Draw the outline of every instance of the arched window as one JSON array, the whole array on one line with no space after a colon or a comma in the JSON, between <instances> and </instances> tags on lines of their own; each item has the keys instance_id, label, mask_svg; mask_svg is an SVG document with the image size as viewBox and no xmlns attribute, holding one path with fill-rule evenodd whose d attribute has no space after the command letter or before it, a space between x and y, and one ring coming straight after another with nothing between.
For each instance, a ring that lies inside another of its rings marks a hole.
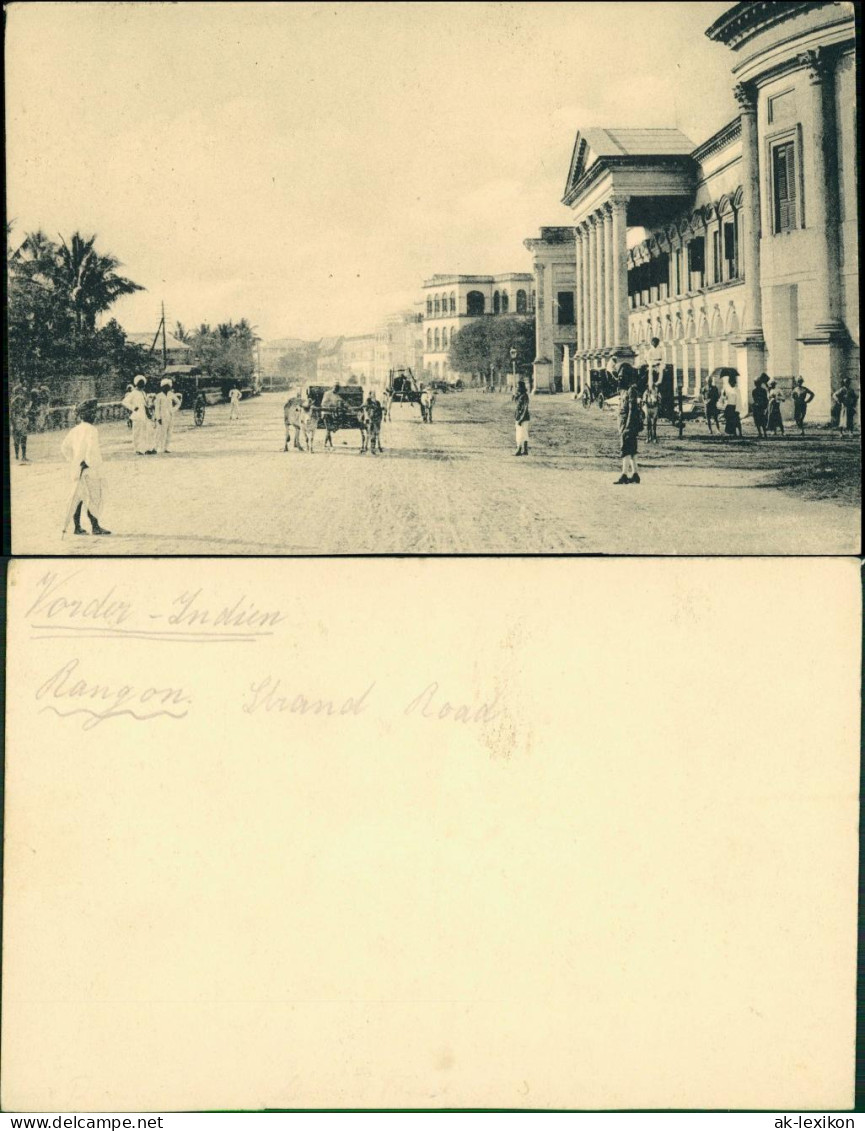
<instances>
[{"instance_id":1,"label":"arched window","mask_svg":"<svg viewBox=\"0 0 865 1131\"><path fill-rule=\"evenodd\" d=\"M440 348L440 333L439 328L436 328L434 332L434 347L437 352Z\"/></svg>"},{"instance_id":2,"label":"arched window","mask_svg":"<svg viewBox=\"0 0 865 1131\"><path fill-rule=\"evenodd\" d=\"M426 300L426 308L427 316L430 317L432 316L433 308L432 299L429 295Z\"/></svg>"},{"instance_id":3,"label":"arched window","mask_svg":"<svg viewBox=\"0 0 865 1131\"><path fill-rule=\"evenodd\" d=\"M527 296L525 290L519 289L516 294L516 314L527 314Z\"/></svg>"},{"instance_id":4,"label":"arched window","mask_svg":"<svg viewBox=\"0 0 865 1131\"><path fill-rule=\"evenodd\" d=\"M493 314L499 314L501 310L501 297L499 291L495 291L493 298Z\"/></svg>"},{"instance_id":5,"label":"arched window","mask_svg":"<svg viewBox=\"0 0 865 1131\"><path fill-rule=\"evenodd\" d=\"M509 309L509 295L507 291L503 291L501 297L501 305L502 313L508 313Z\"/></svg>"},{"instance_id":6,"label":"arched window","mask_svg":"<svg viewBox=\"0 0 865 1131\"><path fill-rule=\"evenodd\" d=\"M456 297L455 292L452 291L450 295L450 313L456 313Z\"/></svg>"},{"instance_id":7,"label":"arched window","mask_svg":"<svg viewBox=\"0 0 865 1131\"><path fill-rule=\"evenodd\" d=\"M471 291L466 295L467 309L468 316L478 316L485 314L485 299L483 293L478 291Z\"/></svg>"},{"instance_id":8,"label":"arched window","mask_svg":"<svg viewBox=\"0 0 865 1131\"><path fill-rule=\"evenodd\" d=\"M448 345L448 330L446 326L442 330L442 348L446 349Z\"/></svg>"},{"instance_id":9,"label":"arched window","mask_svg":"<svg viewBox=\"0 0 865 1131\"><path fill-rule=\"evenodd\" d=\"M433 336L432 338L432 330L428 328L426 337L427 341L427 351L432 349Z\"/></svg>"},{"instance_id":10,"label":"arched window","mask_svg":"<svg viewBox=\"0 0 865 1131\"><path fill-rule=\"evenodd\" d=\"M437 294L434 299L434 313L436 316L440 314L440 300Z\"/></svg>"}]
</instances>

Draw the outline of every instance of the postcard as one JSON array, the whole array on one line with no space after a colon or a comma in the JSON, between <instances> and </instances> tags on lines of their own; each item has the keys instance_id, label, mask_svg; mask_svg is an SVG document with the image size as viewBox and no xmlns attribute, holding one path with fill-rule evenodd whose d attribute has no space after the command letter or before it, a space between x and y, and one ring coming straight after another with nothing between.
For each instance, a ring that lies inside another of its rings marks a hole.
<instances>
[{"instance_id":1,"label":"postcard","mask_svg":"<svg viewBox=\"0 0 865 1131\"><path fill-rule=\"evenodd\" d=\"M9 565L2 1107L7 1111L359 1108L844 1108L853 1104L859 763L859 568L846 560L536 560L24 560Z\"/></svg>"},{"instance_id":2,"label":"postcard","mask_svg":"<svg viewBox=\"0 0 865 1131\"><path fill-rule=\"evenodd\" d=\"M857 33L854 3L607 2L463 3L304 2L50 3L7 5L5 73L12 553L41 556L576 555L852 555L861 551Z\"/></svg>"}]
</instances>

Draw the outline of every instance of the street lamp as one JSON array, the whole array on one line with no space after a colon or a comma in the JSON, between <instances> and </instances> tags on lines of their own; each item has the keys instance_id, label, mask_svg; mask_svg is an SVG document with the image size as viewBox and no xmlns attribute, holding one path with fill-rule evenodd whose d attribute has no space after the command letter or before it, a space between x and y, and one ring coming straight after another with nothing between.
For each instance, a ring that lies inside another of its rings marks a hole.
<instances>
[{"instance_id":1,"label":"street lamp","mask_svg":"<svg viewBox=\"0 0 865 1131\"><path fill-rule=\"evenodd\" d=\"M517 350L515 347L511 347L510 351L510 355L512 366L512 389L516 391L516 366Z\"/></svg>"}]
</instances>

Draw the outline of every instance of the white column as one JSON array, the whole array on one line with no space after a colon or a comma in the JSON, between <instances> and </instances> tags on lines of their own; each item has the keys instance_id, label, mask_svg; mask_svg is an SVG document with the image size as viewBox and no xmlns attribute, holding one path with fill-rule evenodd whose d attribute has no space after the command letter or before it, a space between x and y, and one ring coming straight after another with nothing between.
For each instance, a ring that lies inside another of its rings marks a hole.
<instances>
[{"instance_id":1,"label":"white column","mask_svg":"<svg viewBox=\"0 0 865 1131\"><path fill-rule=\"evenodd\" d=\"M838 167L836 154L837 138L834 103L835 97L832 58L823 48L817 48L804 53L798 60L806 66L810 85L811 143L815 188L807 202L807 223L814 233L814 279L812 284L810 325L803 335L805 378L816 395L810 414L817 420L827 420L830 414L832 394L846 373L850 338L841 316Z\"/></svg>"},{"instance_id":2,"label":"white column","mask_svg":"<svg viewBox=\"0 0 865 1131\"><path fill-rule=\"evenodd\" d=\"M760 198L758 140L756 114L756 95L750 86L739 84L733 89L741 111L743 201L740 216L740 233L741 249L744 259L746 315L743 329L745 337L762 341L763 337L762 307L760 281Z\"/></svg>"},{"instance_id":3,"label":"white column","mask_svg":"<svg viewBox=\"0 0 865 1131\"><path fill-rule=\"evenodd\" d=\"M591 351L597 346L596 308L595 297L596 257L595 222L591 216L586 224L586 297L587 319L586 348Z\"/></svg>"},{"instance_id":4,"label":"white column","mask_svg":"<svg viewBox=\"0 0 865 1131\"><path fill-rule=\"evenodd\" d=\"M582 269L583 247L581 230L578 226L575 233L575 281L576 295L575 310L576 350L584 349L583 298L582 277Z\"/></svg>"},{"instance_id":5,"label":"white column","mask_svg":"<svg viewBox=\"0 0 865 1131\"><path fill-rule=\"evenodd\" d=\"M589 269L588 265L589 247L589 234L587 226L583 223L579 230L581 242L580 271L579 283L580 289L580 303L582 315L582 333L580 347L583 356L580 361L581 374L584 388L588 384L589 376L589 362L585 355L589 348L590 336L590 318L588 289Z\"/></svg>"},{"instance_id":6,"label":"white column","mask_svg":"<svg viewBox=\"0 0 865 1131\"><path fill-rule=\"evenodd\" d=\"M629 336L628 280L627 263L627 198L614 197L610 200L612 249L612 283L611 290L613 301L611 342L620 354L630 355Z\"/></svg>"},{"instance_id":7,"label":"white column","mask_svg":"<svg viewBox=\"0 0 865 1131\"><path fill-rule=\"evenodd\" d=\"M616 337L614 325L614 290L615 276L612 211L609 202L603 208L604 274L604 336L608 350L616 344Z\"/></svg>"},{"instance_id":8,"label":"white column","mask_svg":"<svg viewBox=\"0 0 865 1131\"><path fill-rule=\"evenodd\" d=\"M808 226L814 228L815 238L813 246L816 253L814 263L815 281L812 305L814 328L823 327L839 328L840 290L840 271L839 258L837 166L833 169L827 158L827 144L833 148L832 125L828 111L833 93L832 73L825 51L817 49L805 52L801 59L806 64L811 94L812 141L811 148L816 189L808 201Z\"/></svg>"},{"instance_id":9,"label":"white column","mask_svg":"<svg viewBox=\"0 0 865 1131\"><path fill-rule=\"evenodd\" d=\"M605 330L604 291L605 283L603 223L601 214L596 214L593 218L594 257L595 277L592 281L594 294L595 318L595 344L600 350L606 345Z\"/></svg>"}]
</instances>

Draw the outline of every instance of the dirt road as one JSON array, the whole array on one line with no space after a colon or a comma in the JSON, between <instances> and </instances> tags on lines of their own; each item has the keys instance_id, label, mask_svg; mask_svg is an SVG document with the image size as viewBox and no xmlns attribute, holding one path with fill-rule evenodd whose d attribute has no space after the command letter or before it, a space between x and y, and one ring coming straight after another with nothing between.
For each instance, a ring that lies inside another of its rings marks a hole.
<instances>
[{"instance_id":1,"label":"dirt road","mask_svg":"<svg viewBox=\"0 0 865 1131\"><path fill-rule=\"evenodd\" d=\"M359 455L359 433L339 434L334 450L325 452L320 431L314 454L283 452L282 394L267 394L242 404L240 421L229 424L227 406L210 406L204 427L194 428L190 413L181 413L171 455L135 457L127 429L120 423L100 426L105 463L106 500L103 520L114 533L112 538L59 537L69 482L59 454L61 433L32 436L30 465L12 465L13 551L20 554L326 554L379 553L838 554L859 552L859 444L814 427L804 439L792 436L769 442L710 440L694 422L682 441L665 425L658 446L641 447L641 486L613 486L619 471L615 416L561 397L533 397L530 457L515 458L511 402L506 397L467 392L439 396L434 424L422 425L417 406L397 405L382 434L383 456Z\"/></svg>"}]
</instances>

